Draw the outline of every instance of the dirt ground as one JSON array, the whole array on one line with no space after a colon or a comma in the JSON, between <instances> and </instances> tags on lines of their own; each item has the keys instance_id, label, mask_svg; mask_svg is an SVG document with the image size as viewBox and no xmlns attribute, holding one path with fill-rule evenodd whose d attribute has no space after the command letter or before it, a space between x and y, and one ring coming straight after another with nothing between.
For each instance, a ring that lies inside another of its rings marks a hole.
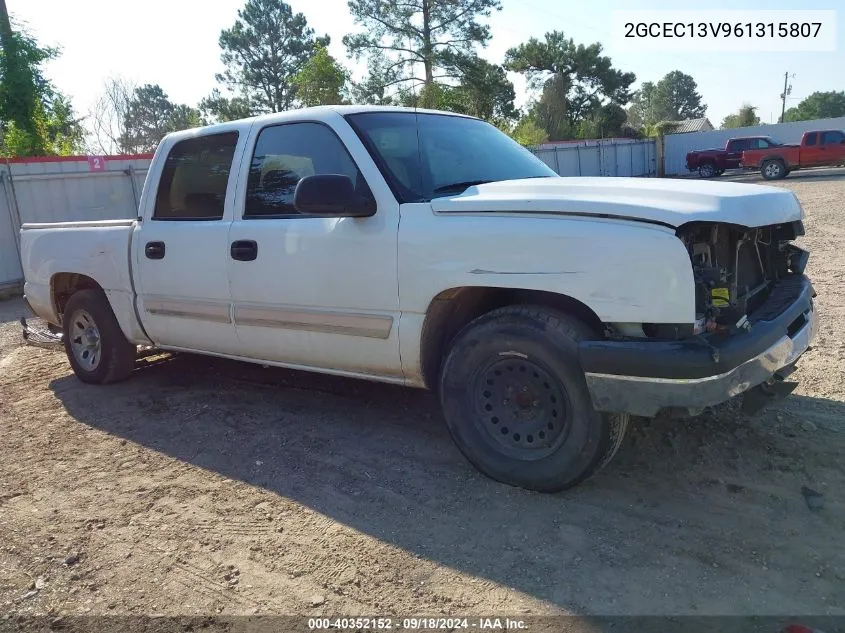
<instances>
[{"instance_id":1,"label":"dirt ground","mask_svg":"<svg viewBox=\"0 0 845 633\"><path fill-rule=\"evenodd\" d=\"M636 420L616 460L596 478L568 493L548 496L502 486L478 474L453 447L433 396L419 391L187 356L137 370L130 382L94 388L76 381L62 352L21 345L16 319L25 311L20 300L0 302L0 479L0 614L328 614L339 615L538 614L845 615L845 247L845 176L840 171L795 173L777 185L794 190L808 214L804 244L812 250L809 272L817 289L821 328L816 347L800 363L797 392L758 417L745 420L733 402L689 421ZM811 509L801 492L804 485L822 494L822 508Z\"/></svg>"}]
</instances>

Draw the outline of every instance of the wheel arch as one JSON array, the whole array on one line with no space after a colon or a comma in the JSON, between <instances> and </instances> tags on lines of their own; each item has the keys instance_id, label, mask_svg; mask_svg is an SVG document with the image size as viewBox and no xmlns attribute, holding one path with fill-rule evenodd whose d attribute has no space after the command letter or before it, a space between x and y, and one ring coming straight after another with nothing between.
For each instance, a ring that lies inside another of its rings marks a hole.
<instances>
[{"instance_id":1,"label":"wheel arch","mask_svg":"<svg viewBox=\"0 0 845 633\"><path fill-rule=\"evenodd\" d=\"M104 291L102 285L90 276L84 274L71 272L59 272L52 275L50 281L50 290L51 300L54 312L60 324L65 307L68 301L73 294L81 290L90 289Z\"/></svg>"},{"instance_id":2,"label":"wheel arch","mask_svg":"<svg viewBox=\"0 0 845 633\"><path fill-rule=\"evenodd\" d=\"M430 389L436 389L442 364L453 340L465 326L478 317L499 308L512 305L537 305L557 310L575 317L582 321L598 334L604 331L605 325L592 309L579 300L564 294L541 290L487 286L462 286L448 289L437 294L428 305L423 323L420 341L420 368L425 386Z\"/></svg>"}]
</instances>

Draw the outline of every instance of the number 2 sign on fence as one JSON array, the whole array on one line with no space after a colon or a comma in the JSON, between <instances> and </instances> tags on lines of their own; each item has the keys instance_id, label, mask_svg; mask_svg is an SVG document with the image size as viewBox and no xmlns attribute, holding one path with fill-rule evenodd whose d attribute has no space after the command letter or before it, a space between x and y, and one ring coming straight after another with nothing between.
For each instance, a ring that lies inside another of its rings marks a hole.
<instances>
[{"instance_id":1,"label":"number 2 sign on fence","mask_svg":"<svg viewBox=\"0 0 845 633\"><path fill-rule=\"evenodd\" d=\"M90 172L94 172L105 171L106 161L104 157L100 156L88 156L88 163Z\"/></svg>"}]
</instances>

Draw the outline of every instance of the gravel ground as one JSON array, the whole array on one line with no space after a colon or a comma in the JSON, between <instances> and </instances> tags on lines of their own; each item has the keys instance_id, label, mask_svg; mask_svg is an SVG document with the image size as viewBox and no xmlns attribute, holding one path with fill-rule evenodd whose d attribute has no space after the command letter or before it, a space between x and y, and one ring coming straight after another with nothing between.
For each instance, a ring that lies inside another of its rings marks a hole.
<instances>
[{"instance_id":1,"label":"gravel ground","mask_svg":"<svg viewBox=\"0 0 845 633\"><path fill-rule=\"evenodd\" d=\"M806 244L822 323L817 346L805 356L795 377L801 385L792 396L749 421L733 402L689 421L637 420L616 460L601 475L572 491L549 497L490 482L470 467L450 441L433 396L419 391L183 355L137 370L130 382L93 388L76 381L62 352L21 345L16 320L24 310L20 300L0 302L0 460L0 612L19 614L419 614L784 615L845 615L845 471L843 465L845 334L845 178L840 171L795 173L777 185L794 190L808 213ZM822 494L820 508L811 509L801 492L804 485Z\"/></svg>"}]
</instances>

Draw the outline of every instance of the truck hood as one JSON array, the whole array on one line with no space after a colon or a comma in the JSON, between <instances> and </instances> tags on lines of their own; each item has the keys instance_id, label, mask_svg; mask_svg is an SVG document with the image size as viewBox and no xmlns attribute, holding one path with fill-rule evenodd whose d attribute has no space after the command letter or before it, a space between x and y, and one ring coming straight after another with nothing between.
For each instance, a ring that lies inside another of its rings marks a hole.
<instances>
[{"instance_id":1,"label":"truck hood","mask_svg":"<svg viewBox=\"0 0 845 633\"><path fill-rule=\"evenodd\" d=\"M803 208L790 190L767 186L725 182L639 178L585 177L553 177L504 181L472 186L459 195L434 198L430 204L436 213L521 213L532 214L609 217L655 223L675 227L694 221L731 223L751 228L803 219Z\"/></svg>"}]
</instances>

